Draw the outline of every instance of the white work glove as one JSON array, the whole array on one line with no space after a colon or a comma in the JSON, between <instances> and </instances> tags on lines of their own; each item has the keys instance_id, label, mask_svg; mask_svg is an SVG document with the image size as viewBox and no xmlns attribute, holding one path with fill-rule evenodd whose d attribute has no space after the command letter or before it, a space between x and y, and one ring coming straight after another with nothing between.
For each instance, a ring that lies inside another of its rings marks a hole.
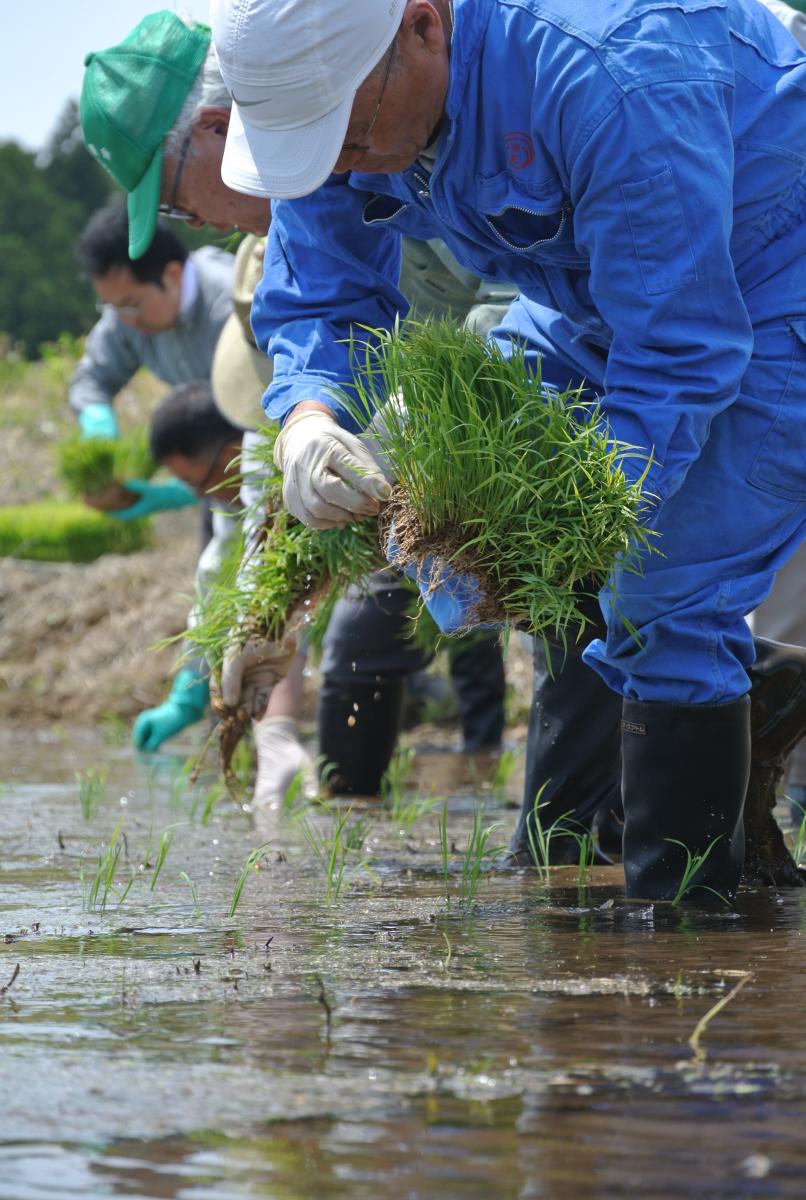
<instances>
[{"instance_id":1,"label":"white work glove","mask_svg":"<svg viewBox=\"0 0 806 1200\"><path fill-rule=\"evenodd\" d=\"M257 774L252 805L256 811L274 810L281 806L289 790L299 777L301 781L302 794L309 798L316 792L312 760L299 741L296 720L287 716L267 717L252 724L257 754Z\"/></svg>"},{"instance_id":2,"label":"white work glove","mask_svg":"<svg viewBox=\"0 0 806 1200\"><path fill-rule=\"evenodd\" d=\"M298 648L295 637L288 635L280 642L250 640L243 644L233 641L225 652L221 675L220 698L226 708L241 710L242 714L257 721L264 715L273 688L286 675Z\"/></svg>"},{"instance_id":3,"label":"white work glove","mask_svg":"<svg viewBox=\"0 0 806 1200\"><path fill-rule=\"evenodd\" d=\"M276 440L274 450L274 461L284 475L283 498L288 511L307 526L320 529L342 526L357 518L377 514L381 503L391 496L391 486L380 464L360 438L339 426L334 416L318 410L305 410L289 418Z\"/></svg>"}]
</instances>

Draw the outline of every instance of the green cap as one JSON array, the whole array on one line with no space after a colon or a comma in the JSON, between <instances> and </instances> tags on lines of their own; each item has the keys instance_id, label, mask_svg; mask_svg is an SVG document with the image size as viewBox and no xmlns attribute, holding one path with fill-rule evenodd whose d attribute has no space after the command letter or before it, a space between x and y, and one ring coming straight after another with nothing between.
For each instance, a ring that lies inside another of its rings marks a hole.
<instances>
[{"instance_id":1,"label":"green cap","mask_svg":"<svg viewBox=\"0 0 806 1200\"><path fill-rule=\"evenodd\" d=\"M87 55L80 106L81 120L85 144L96 159L128 193L129 253L133 260L143 255L151 243L157 223L161 188L163 141L179 115L206 56L211 36L209 27L198 23L188 26L175 13L163 10L146 16L123 42L109 49Z\"/></svg>"}]
</instances>

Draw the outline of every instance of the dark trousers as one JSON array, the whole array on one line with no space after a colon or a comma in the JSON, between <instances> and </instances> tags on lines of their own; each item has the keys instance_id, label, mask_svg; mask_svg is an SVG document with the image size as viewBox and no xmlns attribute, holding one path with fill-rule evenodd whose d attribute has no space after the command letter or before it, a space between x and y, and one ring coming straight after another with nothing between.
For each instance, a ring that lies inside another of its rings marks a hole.
<instances>
[{"instance_id":1,"label":"dark trousers","mask_svg":"<svg viewBox=\"0 0 806 1200\"><path fill-rule=\"evenodd\" d=\"M377 794L400 730L405 680L428 665L435 652L413 639L411 614L412 592L392 571L385 571L374 577L368 594L352 592L337 603L324 642L319 710L319 748L335 788L348 793ZM451 678L457 693L466 751L498 747L503 733L505 680L502 651L496 631L478 631L448 642Z\"/></svg>"}]
</instances>

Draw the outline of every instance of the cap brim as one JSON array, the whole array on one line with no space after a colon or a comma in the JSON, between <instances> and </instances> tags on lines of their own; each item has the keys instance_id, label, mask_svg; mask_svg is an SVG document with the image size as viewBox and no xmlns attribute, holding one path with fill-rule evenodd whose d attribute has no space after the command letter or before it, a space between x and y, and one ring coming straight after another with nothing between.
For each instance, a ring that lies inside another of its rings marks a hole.
<instances>
[{"instance_id":1,"label":"cap brim","mask_svg":"<svg viewBox=\"0 0 806 1200\"><path fill-rule=\"evenodd\" d=\"M163 161L161 146L155 153L149 166L135 189L128 194L129 240L129 257L133 260L140 258L148 249L153 239L157 224L162 182L162 169Z\"/></svg>"},{"instance_id":2,"label":"cap brim","mask_svg":"<svg viewBox=\"0 0 806 1200\"><path fill-rule=\"evenodd\" d=\"M220 412L234 425L245 430L256 429L265 419L262 404L263 393L272 381L272 361L248 341L239 317L233 313L224 325L217 343L211 371L211 384L215 403Z\"/></svg>"},{"instance_id":3,"label":"cap brim","mask_svg":"<svg viewBox=\"0 0 806 1200\"><path fill-rule=\"evenodd\" d=\"M315 191L332 173L344 143L352 109L354 95L350 95L335 109L315 122L287 130L269 130L258 128L245 122L237 104L233 104L221 170L223 182L235 190L253 195L282 199L301 197Z\"/></svg>"}]
</instances>

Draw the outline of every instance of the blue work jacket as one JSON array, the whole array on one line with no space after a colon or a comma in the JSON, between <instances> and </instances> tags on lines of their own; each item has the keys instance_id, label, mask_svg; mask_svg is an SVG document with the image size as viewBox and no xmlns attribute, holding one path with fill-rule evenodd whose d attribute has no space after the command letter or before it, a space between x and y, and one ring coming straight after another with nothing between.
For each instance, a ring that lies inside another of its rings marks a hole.
<instances>
[{"instance_id":1,"label":"blue work jacket","mask_svg":"<svg viewBox=\"0 0 806 1200\"><path fill-rule=\"evenodd\" d=\"M735 400L753 349L754 327L779 316L806 316L806 278L798 296L767 286L794 255L806 253L806 73L806 59L792 38L756 0L456 0L445 122L432 175L417 165L397 175L336 174L313 195L275 203L264 277L251 316L258 343L274 358L274 379L264 398L267 414L280 420L299 401L316 398L330 405L346 427L356 426L331 393L351 380L348 335L352 325L388 328L407 306L398 289L401 234L443 240L462 265L483 279L511 281L520 291L523 329L545 353L543 378L560 388L583 379L600 395L614 438L655 453L647 488L662 500L677 490L708 436L711 420ZM625 458L624 469L633 479L643 470L640 460Z\"/></svg>"}]
</instances>

